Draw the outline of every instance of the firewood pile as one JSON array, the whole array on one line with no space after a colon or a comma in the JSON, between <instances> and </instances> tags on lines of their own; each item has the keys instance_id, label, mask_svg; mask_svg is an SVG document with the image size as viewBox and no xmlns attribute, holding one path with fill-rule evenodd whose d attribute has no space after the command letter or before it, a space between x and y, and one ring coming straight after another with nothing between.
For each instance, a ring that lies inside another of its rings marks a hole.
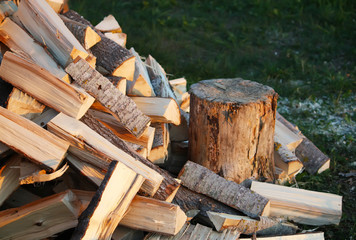
<instances>
[{"instance_id":1,"label":"firewood pile","mask_svg":"<svg viewBox=\"0 0 356 240\"><path fill-rule=\"evenodd\" d=\"M189 95L185 78L169 80L162 66L151 56L143 58L132 48L126 49L126 35L112 14L95 26L59 0L0 1L0 39L1 43L0 88L0 239L180 239L284 239L325 239L322 232L302 232L296 223L317 226L340 223L342 196L279 185L291 180L304 169L312 174L323 171L329 167L330 159L325 155L293 125L276 112L278 95L270 87L240 79L219 79L203 81L192 86Z\"/></svg>"}]
</instances>

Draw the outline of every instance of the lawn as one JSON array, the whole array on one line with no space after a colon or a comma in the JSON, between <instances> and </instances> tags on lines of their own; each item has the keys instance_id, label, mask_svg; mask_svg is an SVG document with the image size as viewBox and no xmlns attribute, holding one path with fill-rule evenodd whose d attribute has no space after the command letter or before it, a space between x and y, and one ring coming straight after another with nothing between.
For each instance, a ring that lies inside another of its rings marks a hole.
<instances>
[{"instance_id":1,"label":"lawn","mask_svg":"<svg viewBox=\"0 0 356 240\"><path fill-rule=\"evenodd\" d=\"M158 60L172 79L184 76L190 84L204 79L240 77L266 84L274 88L280 95L278 109L281 114L294 123L323 151L332 158L331 169L313 177L304 172L297 177L298 187L343 195L343 215L340 225L320 227L319 230L325 231L327 239L356 239L356 177L344 177L344 173L356 173L356 118L355 114L356 106L355 82L356 70L356 0L293 0L285 1L281 0L219 1L183 1L167 0L145 1L71 0L70 6L95 24L108 14L113 14L119 22L123 30L128 36L127 48L133 47L143 56L150 54Z\"/></svg>"}]
</instances>

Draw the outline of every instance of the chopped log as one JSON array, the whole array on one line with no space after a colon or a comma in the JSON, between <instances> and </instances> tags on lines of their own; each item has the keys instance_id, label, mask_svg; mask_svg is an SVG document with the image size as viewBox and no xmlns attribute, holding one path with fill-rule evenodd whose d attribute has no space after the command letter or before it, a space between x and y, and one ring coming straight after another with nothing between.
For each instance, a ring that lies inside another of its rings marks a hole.
<instances>
[{"instance_id":1,"label":"chopped log","mask_svg":"<svg viewBox=\"0 0 356 240\"><path fill-rule=\"evenodd\" d=\"M140 196L136 196L131 203L130 207L127 212L125 216L120 223L124 226L140 230L165 234L172 235L176 235L181 229L185 223L187 219L187 217L183 211L176 205L169 203L150 198Z\"/></svg>"},{"instance_id":2,"label":"chopped log","mask_svg":"<svg viewBox=\"0 0 356 240\"><path fill-rule=\"evenodd\" d=\"M29 0L20 2L18 10L15 14L26 28L37 41L43 43L62 66L63 67L67 66L71 59L70 55L73 49L76 49L87 54L86 50L81 45L78 41L68 29L54 10L43 0Z\"/></svg>"},{"instance_id":3,"label":"chopped log","mask_svg":"<svg viewBox=\"0 0 356 240\"><path fill-rule=\"evenodd\" d=\"M204 167L195 163L188 161L180 172L179 177L182 181L182 185L187 187L193 191L204 194L240 211L251 217L263 216L269 214L270 202L268 199L232 181L227 180L223 178Z\"/></svg>"},{"instance_id":4,"label":"chopped log","mask_svg":"<svg viewBox=\"0 0 356 240\"><path fill-rule=\"evenodd\" d=\"M57 194L44 198L23 206L6 210L0 212L0 239L22 239L31 240L42 239L71 228L75 227L77 224L77 219L80 205L79 201L71 191L67 191L62 193Z\"/></svg>"},{"instance_id":5,"label":"chopped log","mask_svg":"<svg viewBox=\"0 0 356 240\"><path fill-rule=\"evenodd\" d=\"M303 165L299 159L295 156L295 154L286 147L278 142L275 142L274 157L275 165L280 168L288 175L290 175L300 170L303 166Z\"/></svg>"},{"instance_id":6,"label":"chopped log","mask_svg":"<svg viewBox=\"0 0 356 240\"><path fill-rule=\"evenodd\" d=\"M96 44L101 41L101 37L89 26L79 23L64 16L60 16L66 26L81 44L86 50L90 49L92 47Z\"/></svg>"},{"instance_id":7,"label":"chopped log","mask_svg":"<svg viewBox=\"0 0 356 240\"><path fill-rule=\"evenodd\" d=\"M163 177L158 173L140 162L135 160L133 157L116 147L85 124L70 117L62 113L60 113L47 124L47 128L56 135L68 141L71 145L68 151L78 157L82 158L84 157L79 155L72 149L80 149L87 154L94 155L93 159L90 163L100 167L104 170L107 170L108 166L112 160L116 160L133 169L143 176L146 180L141 189L146 193L152 196L156 193L163 179ZM84 158L88 161L91 161L86 157Z\"/></svg>"},{"instance_id":8,"label":"chopped log","mask_svg":"<svg viewBox=\"0 0 356 240\"><path fill-rule=\"evenodd\" d=\"M128 82L125 78L121 77L109 76L107 77L111 82L122 94L126 95L127 82Z\"/></svg>"},{"instance_id":9,"label":"chopped log","mask_svg":"<svg viewBox=\"0 0 356 240\"><path fill-rule=\"evenodd\" d=\"M19 187L19 181L18 181L20 174L20 170L18 167L20 164L21 160L21 156L17 155L12 156L3 164L2 165L0 169L0 207L6 199Z\"/></svg>"},{"instance_id":10,"label":"chopped log","mask_svg":"<svg viewBox=\"0 0 356 240\"><path fill-rule=\"evenodd\" d=\"M103 181L85 211L80 216L78 220L79 222L72 236L72 239L97 239L110 240L115 229L123 217L131 202L144 181L144 178L123 164L116 161L112 161Z\"/></svg>"},{"instance_id":11,"label":"chopped log","mask_svg":"<svg viewBox=\"0 0 356 240\"><path fill-rule=\"evenodd\" d=\"M16 5L13 1L1 1L0 4L0 22L1 22L7 17L13 15L17 10L18 9Z\"/></svg>"},{"instance_id":12,"label":"chopped log","mask_svg":"<svg viewBox=\"0 0 356 240\"><path fill-rule=\"evenodd\" d=\"M35 162L48 168L54 170L56 170L64 157L70 144L38 126L34 123L1 107L0 108L0 141L4 143L12 149L24 155Z\"/></svg>"},{"instance_id":13,"label":"chopped log","mask_svg":"<svg viewBox=\"0 0 356 240\"><path fill-rule=\"evenodd\" d=\"M23 57L31 59L38 65L44 68L50 72L56 77L69 83L69 79L67 74L53 59L40 44L33 39L28 33L15 23L8 18L7 17L0 26L0 41L4 43L10 50Z\"/></svg>"},{"instance_id":14,"label":"chopped log","mask_svg":"<svg viewBox=\"0 0 356 240\"><path fill-rule=\"evenodd\" d=\"M185 96L183 95L187 93L187 82L185 78L178 78L180 79L169 80L169 83L177 99L178 106L179 105L181 105Z\"/></svg>"},{"instance_id":15,"label":"chopped log","mask_svg":"<svg viewBox=\"0 0 356 240\"><path fill-rule=\"evenodd\" d=\"M65 4L65 0L46 0L46 1L56 13L60 13L62 11Z\"/></svg>"},{"instance_id":16,"label":"chopped log","mask_svg":"<svg viewBox=\"0 0 356 240\"><path fill-rule=\"evenodd\" d=\"M144 239L144 233L143 231L135 230L130 228L124 227L119 225L115 230L112 236L112 240L131 240Z\"/></svg>"},{"instance_id":17,"label":"chopped log","mask_svg":"<svg viewBox=\"0 0 356 240\"><path fill-rule=\"evenodd\" d=\"M255 239L257 240L324 240L324 233L322 232L318 232L316 233L307 233L291 235L283 236L265 237L259 237ZM238 238L241 240L249 240L252 238Z\"/></svg>"},{"instance_id":18,"label":"chopped log","mask_svg":"<svg viewBox=\"0 0 356 240\"><path fill-rule=\"evenodd\" d=\"M207 212L207 213L216 230L220 232L226 229L231 229L236 230L242 234L250 235L257 232L257 235L261 231L269 228L278 227L279 231L279 235L292 234L296 232L296 227L293 228L289 225L283 225L281 219L270 218L262 216L257 220L244 216L234 215L222 213L211 212Z\"/></svg>"},{"instance_id":19,"label":"chopped log","mask_svg":"<svg viewBox=\"0 0 356 240\"><path fill-rule=\"evenodd\" d=\"M130 97L136 104L139 109L146 115L150 117L152 122L157 122L172 123L176 125L180 125L180 119L181 119L179 107L174 99L169 98L149 97Z\"/></svg>"},{"instance_id":20,"label":"chopped log","mask_svg":"<svg viewBox=\"0 0 356 240\"><path fill-rule=\"evenodd\" d=\"M23 176L22 174L19 179L20 183L20 185L30 184L44 182L51 181L60 177L64 174L69 167L66 163L63 167L52 173L46 174L47 173L43 170L39 170L36 172L31 173L33 174Z\"/></svg>"},{"instance_id":21,"label":"chopped log","mask_svg":"<svg viewBox=\"0 0 356 240\"><path fill-rule=\"evenodd\" d=\"M122 32L122 30L119 24L113 15L109 14L111 15L106 16L100 23L95 26L96 29L102 32Z\"/></svg>"},{"instance_id":22,"label":"chopped log","mask_svg":"<svg viewBox=\"0 0 356 240\"><path fill-rule=\"evenodd\" d=\"M68 154L66 158L70 163L72 165L77 169L85 176L95 184L99 187L101 183L105 176L105 172L89 163L82 161L76 157L70 154Z\"/></svg>"},{"instance_id":23,"label":"chopped log","mask_svg":"<svg viewBox=\"0 0 356 240\"><path fill-rule=\"evenodd\" d=\"M155 128L155 132L153 141L152 148L148 157L148 159L152 162L156 164L164 164L167 158L168 154L169 134L168 128L167 124L161 123L153 123L151 126Z\"/></svg>"},{"instance_id":24,"label":"chopped log","mask_svg":"<svg viewBox=\"0 0 356 240\"><path fill-rule=\"evenodd\" d=\"M96 132L102 136L118 148L125 152L138 161L144 164L150 168L157 172L162 176L163 176L163 180L159 188L156 193L153 197L156 199L163 200L168 202L172 201L175 195L177 190L179 189L179 185L177 181L169 174L164 170L155 165L150 161L144 158L134 151L122 140L112 133L112 131L103 125L92 116L88 112L81 120L92 129Z\"/></svg>"},{"instance_id":25,"label":"chopped log","mask_svg":"<svg viewBox=\"0 0 356 240\"><path fill-rule=\"evenodd\" d=\"M134 96L138 96L147 97L156 96L153 89L146 67L146 65L142 62L141 58L134 48L130 48L131 53L135 56L135 70L134 77L133 81L128 83L127 87L127 91L128 95Z\"/></svg>"},{"instance_id":26,"label":"chopped log","mask_svg":"<svg viewBox=\"0 0 356 240\"><path fill-rule=\"evenodd\" d=\"M136 137L140 137L148 126L150 122L149 118L142 113L131 99L124 95L106 78L94 69L83 59L79 59L69 65L66 70L73 78L77 84L78 84L91 94L104 106L109 110L112 115L118 119L122 125Z\"/></svg>"},{"instance_id":27,"label":"chopped log","mask_svg":"<svg viewBox=\"0 0 356 240\"><path fill-rule=\"evenodd\" d=\"M302 162L306 170L311 174L320 173L328 169L330 165L330 158L317 148L307 137L302 134L298 128L289 122L282 116L278 112L275 118L282 123L289 129L296 134L302 137L303 140L295 150L295 154Z\"/></svg>"},{"instance_id":28,"label":"chopped log","mask_svg":"<svg viewBox=\"0 0 356 240\"><path fill-rule=\"evenodd\" d=\"M184 93L182 96L182 103L180 104L180 108L184 111L188 113L190 112L190 94L188 93Z\"/></svg>"},{"instance_id":29,"label":"chopped log","mask_svg":"<svg viewBox=\"0 0 356 240\"><path fill-rule=\"evenodd\" d=\"M155 128L151 127L147 127L143 134L138 139L124 128L122 126L112 115L107 113L95 110L89 110L90 114L91 114L104 125L108 128L116 135L123 140L142 146L148 150L148 154L151 150L155 134Z\"/></svg>"},{"instance_id":30,"label":"chopped log","mask_svg":"<svg viewBox=\"0 0 356 240\"><path fill-rule=\"evenodd\" d=\"M295 150L302 141L303 140L302 137L293 132L284 125L283 124L283 123L278 120L276 120L275 125L275 131L274 138L274 142L277 142L283 146L287 147L288 150L294 152Z\"/></svg>"},{"instance_id":31,"label":"chopped log","mask_svg":"<svg viewBox=\"0 0 356 240\"><path fill-rule=\"evenodd\" d=\"M169 98L176 100L176 97L170 87L166 74L164 70L158 62L150 55L149 56L145 62L147 65L147 70L149 74L151 81L152 86L156 95L156 96L160 97Z\"/></svg>"},{"instance_id":32,"label":"chopped log","mask_svg":"<svg viewBox=\"0 0 356 240\"><path fill-rule=\"evenodd\" d=\"M221 79L205 80L191 86L191 103L189 131L189 148L190 150L189 159L206 167L214 172L227 179L240 183L244 180L252 177L256 179L266 179L270 181L274 179L274 165L273 156L274 150L273 139L278 95L270 87L254 82L238 78L236 79Z\"/></svg>"},{"instance_id":33,"label":"chopped log","mask_svg":"<svg viewBox=\"0 0 356 240\"><path fill-rule=\"evenodd\" d=\"M63 112L78 119L82 117L92 104L95 99L81 89L73 85L61 81L46 70L37 65L22 58L8 51L4 56L4 58L0 67L0 75L3 79L48 106L55 109L60 112Z\"/></svg>"},{"instance_id":34,"label":"chopped log","mask_svg":"<svg viewBox=\"0 0 356 240\"><path fill-rule=\"evenodd\" d=\"M40 103L35 99L23 92L16 88L13 88L13 90L10 94L8 99L8 103L6 108L12 112L31 120L32 119L39 116L43 111L45 109L45 105L43 105Z\"/></svg>"},{"instance_id":35,"label":"chopped log","mask_svg":"<svg viewBox=\"0 0 356 240\"><path fill-rule=\"evenodd\" d=\"M103 34L106 35L104 36L111 40L115 42L119 45L125 48L126 46L127 38L127 34L123 33L117 33L107 32Z\"/></svg>"},{"instance_id":36,"label":"chopped log","mask_svg":"<svg viewBox=\"0 0 356 240\"><path fill-rule=\"evenodd\" d=\"M251 190L270 199L271 203L270 212L270 216L284 217L299 223L320 226L318 225L339 224L342 213L342 197L334 194L312 191L265 183L254 181L252 183Z\"/></svg>"}]
</instances>

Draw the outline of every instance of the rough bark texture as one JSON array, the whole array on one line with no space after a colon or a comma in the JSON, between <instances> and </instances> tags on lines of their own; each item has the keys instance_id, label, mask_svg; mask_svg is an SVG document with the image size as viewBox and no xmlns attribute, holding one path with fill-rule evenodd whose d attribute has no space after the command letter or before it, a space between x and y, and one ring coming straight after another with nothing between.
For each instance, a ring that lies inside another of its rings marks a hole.
<instances>
[{"instance_id":1,"label":"rough bark texture","mask_svg":"<svg viewBox=\"0 0 356 240\"><path fill-rule=\"evenodd\" d=\"M212 80L205 80L191 86L191 101L189 139L190 158L189 159L206 167L225 178L239 183L248 178L262 179L274 180L274 161L273 163L274 144L273 140L277 102L277 95L272 88L251 81L240 79L216 79Z\"/></svg>"},{"instance_id":2,"label":"rough bark texture","mask_svg":"<svg viewBox=\"0 0 356 240\"><path fill-rule=\"evenodd\" d=\"M108 38L103 34L100 31L96 30L100 37L101 37L101 41L95 45L91 49L92 53L97 57L97 65L102 67L111 73L115 71L122 63L131 58L134 58L134 55L130 51ZM95 28L88 20L84 19L81 15L74 11L71 10L63 14L65 16L68 18L81 23L89 26L95 29Z\"/></svg>"},{"instance_id":3,"label":"rough bark texture","mask_svg":"<svg viewBox=\"0 0 356 240\"><path fill-rule=\"evenodd\" d=\"M129 147L126 143L115 135L111 130L107 128L101 123L97 120L88 112L82 117L81 121L83 122L96 132L105 138L109 141L114 145L145 165L151 168L163 176L163 180L157 192L153 197L160 200L167 200L174 192L179 186L179 184L173 177L168 174L168 172L162 169L155 165L150 161L146 159L141 156L136 152Z\"/></svg>"},{"instance_id":4,"label":"rough bark texture","mask_svg":"<svg viewBox=\"0 0 356 240\"><path fill-rule=\"evenodd\" d=\"M150 119L142 113L131 99L123 94L106 78L94 69L83 59L79 59L76 63L72 63L65 69L73 78L77 84L78 84L97 99L102 105L109 109L112 115L117 118L124 127L134 135L137 137L141 136L144 131L148 126Z\"/></svg>"},{"instance_id":5,"label":"rough bark texture","mask_svg":"<svg viewBox=\"0 0 356 240\"><path fill-rule=\"evenodd\" d=\"M251 217L261 216L263 214L268 214L270 204L268 199L258 194L254 193L250 190L232 181L229 181L219 176L208 169L198 164L188 161L183 168L180 174L181 184L194 191L206 195L240 211Z\"/></svg>"},{"instance_id":6,"label":"rough bark texture","mask_svg":"<svg viewBox=\"0 0 356 240\"><path fill-rule=\"evenodd\" d=\"M287 127L293 132L297 134L303 138L303 140L295 150L296 156L300 159L308 173L312 174L319 173L329 168L330 158L318 149L308 138L304 136L301 132L296 126L292 124L277 112L277 119Z\"/></svg>"}]
</instances>

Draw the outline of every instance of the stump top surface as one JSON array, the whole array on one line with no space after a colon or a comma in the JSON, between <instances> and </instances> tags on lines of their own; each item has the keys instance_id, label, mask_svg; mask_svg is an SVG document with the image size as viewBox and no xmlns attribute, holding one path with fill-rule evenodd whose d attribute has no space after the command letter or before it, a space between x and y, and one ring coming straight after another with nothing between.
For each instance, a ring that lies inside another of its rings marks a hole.
<instances>
[{"instance_id":1,"label":"stump top surface","mask_svg":"<svg viewBox=\"0 0 356 240\"><path fill-rule=\"evenodd\" d=\"M204 80L192 85L190 89L190 93L192 93L198 97L209 101L216 102L229 102L236 103L245 104L253 102L266 101L268 96L276 94L274 90L270 87L256 82L239 78L235 78L233 79L220 79Z\"/></svg>"}]
</instances>

